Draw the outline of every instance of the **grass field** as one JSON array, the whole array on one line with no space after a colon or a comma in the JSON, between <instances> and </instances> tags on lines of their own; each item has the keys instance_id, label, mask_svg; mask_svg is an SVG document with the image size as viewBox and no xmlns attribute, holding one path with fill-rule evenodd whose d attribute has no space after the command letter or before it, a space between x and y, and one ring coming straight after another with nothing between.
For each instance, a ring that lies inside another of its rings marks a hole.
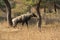
<instances>
[{"instance_id":1,"label":"grass field","mask_svg":"<svg viewBox=\"0 0 60 40\"><path fill-rule=\"evenodd\" d=\"M0 23L0 40L60 40L60 23L50 24L47 25L43 24L42 23L42 28L40 29L36 26L38 25L29 25L28 29L26 25L25 26L19 25L15 28L11 27L8 27L6 22L3 23Z\"/></svg>"}]
</instances>

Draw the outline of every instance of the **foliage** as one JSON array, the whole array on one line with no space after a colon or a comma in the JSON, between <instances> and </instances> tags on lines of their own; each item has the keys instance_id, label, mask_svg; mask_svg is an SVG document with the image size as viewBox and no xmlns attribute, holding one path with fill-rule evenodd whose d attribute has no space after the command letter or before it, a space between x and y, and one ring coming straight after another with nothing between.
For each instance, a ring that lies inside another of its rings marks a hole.
<instances>
[{"instance_id":1,"label":"foliage","mask_svg":"<svg viewBox=\"0 0 60 40\"><path fill-rule=\"evenodd\" d=\"M20 13L25 13L30 10L32 6L34 6L37 2L38 4L38 0L19 0L23 2L22 3L23 7L22 5L20 12L19 10ZM55 0L42 0L41 5L42 9L46 4L46 2L53 2ZM17 7L15 2L13 1L15 0L9 0L10 3L12 8L13 8ZM5 7L5 5L3 1L4 0L0 0L0 7ZM60 4L60 0L56 0L56 3ZM20 8L19 6L18 8ZM23 5L23 4L24 4L25 5Z\"/></svg>"},{"instance_id":2,"label":"foliage","mask_svg":"<svg viewBox=\"0 0 60 40\"><path fill-rule=\"evenodd\" d=\"M15 6L15 2L13 0L9 0L10 4L11 4L11 8L14 8ZM4 4L3 0L0 0L0 7L5 7L5 2Z\"/></svg>"},{"instance_id":3,"label":"foliage","mask_svg":"<svg viewBox=\"0 0 60 40\"><path fill-rule=\"evenodd\" d=\"M4 7L4 3L3 0L0 0L0 7Z\"/></svg>"},{"instance_id":4,"label":"foliage","mask_svg":"<svg viewBox=\"0 0 60 40\"><path fill-rule=\"evenodd\" d=\"M24 2L25 4L33 6L35 4L37 4L35 3L39 0L24 0Z\"/></svg>"}]
</instances>

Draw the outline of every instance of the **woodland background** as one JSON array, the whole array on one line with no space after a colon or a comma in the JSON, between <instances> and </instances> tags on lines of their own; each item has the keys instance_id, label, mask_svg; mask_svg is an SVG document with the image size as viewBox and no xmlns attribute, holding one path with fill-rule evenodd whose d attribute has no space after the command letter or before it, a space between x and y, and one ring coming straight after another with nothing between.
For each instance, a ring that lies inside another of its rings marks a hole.
<instances>
[{"instance_id":1,"label":"woodland background","mask_svg":"<svg viewBox=\"0 0 60 40\"><path fill-rule=\"evenodd\" d=\"M3 1L4 0L0 0L0 40L60 40L60 0L46 0L42 0L41 4L39 5L41 5L40 10L41 15L42 19L42 24L41 31L39 31L39 28L37 26L37 19L35 18L30 20L29 23L29 27L28 29L26 25L22 26L21 24L18 24L16 28L15 28L8 26L7 25L7 16L5 4ZM39 1L37 0L9 0L11 7L12 14L11 12L12 18L18 17L16 16L22 15L29 11L31 8L31 10L33 13L37 13L35 8L37 7L33 4L35 4ZM54 11L54 6L53 2L55 1L56 3L57 9L56 7L57 12ZM44 13L44 7L47 7L45 8L46 10Z\"/></svg>"}]
</instances>

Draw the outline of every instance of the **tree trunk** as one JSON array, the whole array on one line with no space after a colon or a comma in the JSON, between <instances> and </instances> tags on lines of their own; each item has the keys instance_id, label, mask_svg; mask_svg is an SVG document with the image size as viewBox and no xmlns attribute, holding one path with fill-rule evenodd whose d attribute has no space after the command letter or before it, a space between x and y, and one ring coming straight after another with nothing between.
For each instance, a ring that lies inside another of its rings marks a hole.
<instances>
[{"instance_id":1,"label":"tree trunk","mask_svg":"<svg viewBox=\"0 0 60 40\"><path fill-rule=\"evenodd\" d=\"M39 0L38 4L37 2L37 6L36 10L39 17L38 26L39 27L41 28L41 20L40 9L39 11L41 0Z\"/></svg>"},{"instance_id":2,"label":"tree trunk","mask_svg":"<svg viewBox=\"0 0 60 40\"><path fill-rule=\"evenodd\" d=\"M46 5L44 5L44 13L46 13Z\"/></svg>"},{"instance_id":3,"label":"tree trunk","mask_svg":"<svg viewBox=\"0 0 60 40\"><path fill-rule=\"evenodd\" d=\"M3 0L5 4L6 8L7 16L7 22L9 26L12 26L12 22L11 13L11 8L10 4L8 0Z\"/></svg>"},{"instance_id":4,"label":"tree trunk","mask_svg":"<svg viewBox=\"0 0 60 40\"><path fill-rule=\"evenodd\" d=\"M56 7L56 0L54 0L54 6L55 14L57 12Z\"/></svg>"},{"instance_id":5,"label":"tree trunk","mask_svg":"<svg viewBox=\"0 0 60 40\"><path fill-rule=\"evenodd\" d=\"M45 15L46 11L47 0L46 1L44 5L44 13Z\"/></svg>"}]
</instances>

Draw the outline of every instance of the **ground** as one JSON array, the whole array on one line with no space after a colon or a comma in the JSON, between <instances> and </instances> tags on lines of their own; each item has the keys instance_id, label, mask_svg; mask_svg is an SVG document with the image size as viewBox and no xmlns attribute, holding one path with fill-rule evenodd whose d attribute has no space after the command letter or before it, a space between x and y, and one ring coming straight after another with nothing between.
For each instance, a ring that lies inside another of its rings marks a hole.
<instances>
[{"instance_id":1,"label":"ground","mask_svg":"<svg viewBox=\"0 0 60 40\"><path fill-rule=\"evenodd\" d=\"M11 27L7 27L5 22L4 26L5 24L5 26L4 28L1 22L0 27L0 40L60 40L60 23L50 24L46 25L42 25L42 28L41 29L39 28L35 25L30 25L27 29L27 26L18 26L15 28Z\"/></svg>"}]
</instances>

